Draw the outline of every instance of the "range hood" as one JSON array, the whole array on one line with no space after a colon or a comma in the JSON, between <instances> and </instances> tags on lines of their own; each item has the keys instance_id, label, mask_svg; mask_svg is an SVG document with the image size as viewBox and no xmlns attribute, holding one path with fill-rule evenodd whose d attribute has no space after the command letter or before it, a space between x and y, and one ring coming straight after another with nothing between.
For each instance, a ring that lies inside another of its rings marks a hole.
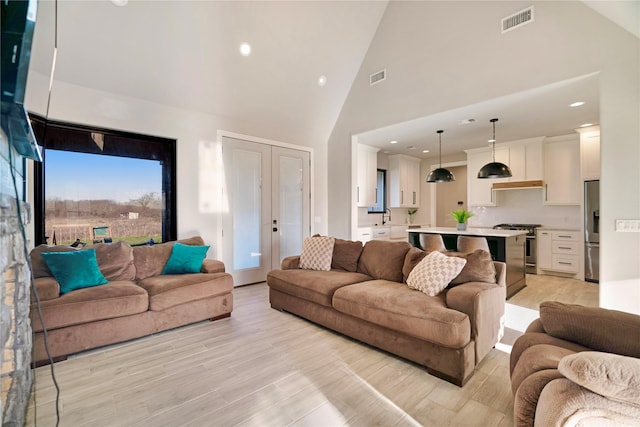
<instances>
[{"instance_id":1,"label":"range hood","mask_svg":"<svg viewBox=\"0 0 640 427\"><path fill-rule=\"evenodd\" d=\"M543 180L530 180L528 181L519 181L507 182L493 183L492 188L494 190L501 190L518 189L541 188L543 187Z\"/></svg>"}]
</instances>

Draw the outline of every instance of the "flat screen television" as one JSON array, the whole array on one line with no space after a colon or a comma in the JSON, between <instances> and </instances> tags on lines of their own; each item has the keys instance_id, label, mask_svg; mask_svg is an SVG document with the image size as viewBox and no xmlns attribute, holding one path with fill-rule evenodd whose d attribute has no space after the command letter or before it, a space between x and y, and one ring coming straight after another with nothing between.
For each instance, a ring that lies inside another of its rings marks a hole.
<instances>
[{"instance_id":1,"label":"flat screen television","mask_svg":"<svg viewBox=\"0 0 640 427\"><path fill-rule=\"evenodd\" d=\"M24 106L24 100L37 8L37 0L0 0L0 26L1 30L0 47L1 65L0 82L0 104L1 126L9 141L20 155L39 161L43 160L35 138L27 112Z\"/></svg>"}]
</instances>

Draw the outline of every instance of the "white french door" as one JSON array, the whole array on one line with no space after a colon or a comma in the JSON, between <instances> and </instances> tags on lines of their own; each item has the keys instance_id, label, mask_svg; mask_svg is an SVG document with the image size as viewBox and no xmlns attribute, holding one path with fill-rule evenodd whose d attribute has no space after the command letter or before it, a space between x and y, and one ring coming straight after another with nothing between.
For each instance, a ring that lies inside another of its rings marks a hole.
<instances>
[{"instance_id":1,"label":"white french door","mask_svg":"<svg viewBox=\"0 0 640 427\"><path fill-rule=\"evenodd\" d=\"M264 281L269 270L279 267L283 257L301 253L303 239L310 234L310 189L309 152L238 139L224 136L222 140L224 173L223 193L228 203L228 209L223 214L222 226L223 242L223 258L228 272L232 273L236 286Z\"/></svg>"}]
</instances>

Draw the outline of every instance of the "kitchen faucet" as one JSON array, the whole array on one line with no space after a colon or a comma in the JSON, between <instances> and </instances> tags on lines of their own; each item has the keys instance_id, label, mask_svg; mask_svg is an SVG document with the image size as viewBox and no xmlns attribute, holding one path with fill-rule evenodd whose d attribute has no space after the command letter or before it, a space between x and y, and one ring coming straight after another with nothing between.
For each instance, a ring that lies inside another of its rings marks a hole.
<instances>
[{"instance_id":1,"label":"kitchen faucet","mask_svg":"<svg viewBox=\"0 0 640 427\"><path fill-rule=\"evenodd\" d=\"M391 213L389 208L386 208L384 212L382 214L382 224L383 226L386 222L390 222L391 220ZM387 221L385 221L385 215L388 211L388 214L389 212Z\"/></svg>"}]
</instances>

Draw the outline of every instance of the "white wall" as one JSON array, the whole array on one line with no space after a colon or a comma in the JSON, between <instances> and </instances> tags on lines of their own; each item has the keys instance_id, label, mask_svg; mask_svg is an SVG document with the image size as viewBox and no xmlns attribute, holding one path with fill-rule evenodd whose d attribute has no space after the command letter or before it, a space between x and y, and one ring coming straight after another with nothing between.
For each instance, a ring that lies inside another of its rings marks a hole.
<instances>
[{"instance_id":1,"label":"white wall","mask_svg":"<svg viewBox=\"0 0 640 427\"><path fill-rule=\"evenodd\" d=\"M261 134L261 130L251 124L227 118L208 115L112 94L55 81L49 115L50 119L177 139L177 219L178 238L200 234L207 243L215 245L219 230L216 213L199 211L199 191L198 150L200 142L216 142L218 129L314 148L314 186L312 193L315 210L312 214L312 232L326 234L327 225L326 204L326 145L319 141L300 141L292 134L272 135ZM44 115L46 111L46 99L48 80L45 76L30 72L25 105L29 105L29 111ZM217 248L213 247L209 255L217 257ZM316 223L313 218L320 218Z\"/></svg>"},{"instance_id":2,"label":"white wall","mask_svg":"<svg viewBox=\"0 0 640 427\"><path fill-rule=\"evenodd\" d=\"M640 312L640 233L619 233L614 230L615 218L640 218L640 55L640 40L579 2L535 2L535 21L501 36L499 29L500 19L529 6L530 2L390 2L329 140L329 163L335 167L329 177L329 234L348 237L350 220L344 213L350 212L350 191L341 184L350 181L351 135L583 75L599 71L601 102L601 241L604 248L613 248L601 253L601 300L605 306ZM371 88L368 83L368 74L382 68L387 68L387 80Z\"/></svg>"}]
</instances>

